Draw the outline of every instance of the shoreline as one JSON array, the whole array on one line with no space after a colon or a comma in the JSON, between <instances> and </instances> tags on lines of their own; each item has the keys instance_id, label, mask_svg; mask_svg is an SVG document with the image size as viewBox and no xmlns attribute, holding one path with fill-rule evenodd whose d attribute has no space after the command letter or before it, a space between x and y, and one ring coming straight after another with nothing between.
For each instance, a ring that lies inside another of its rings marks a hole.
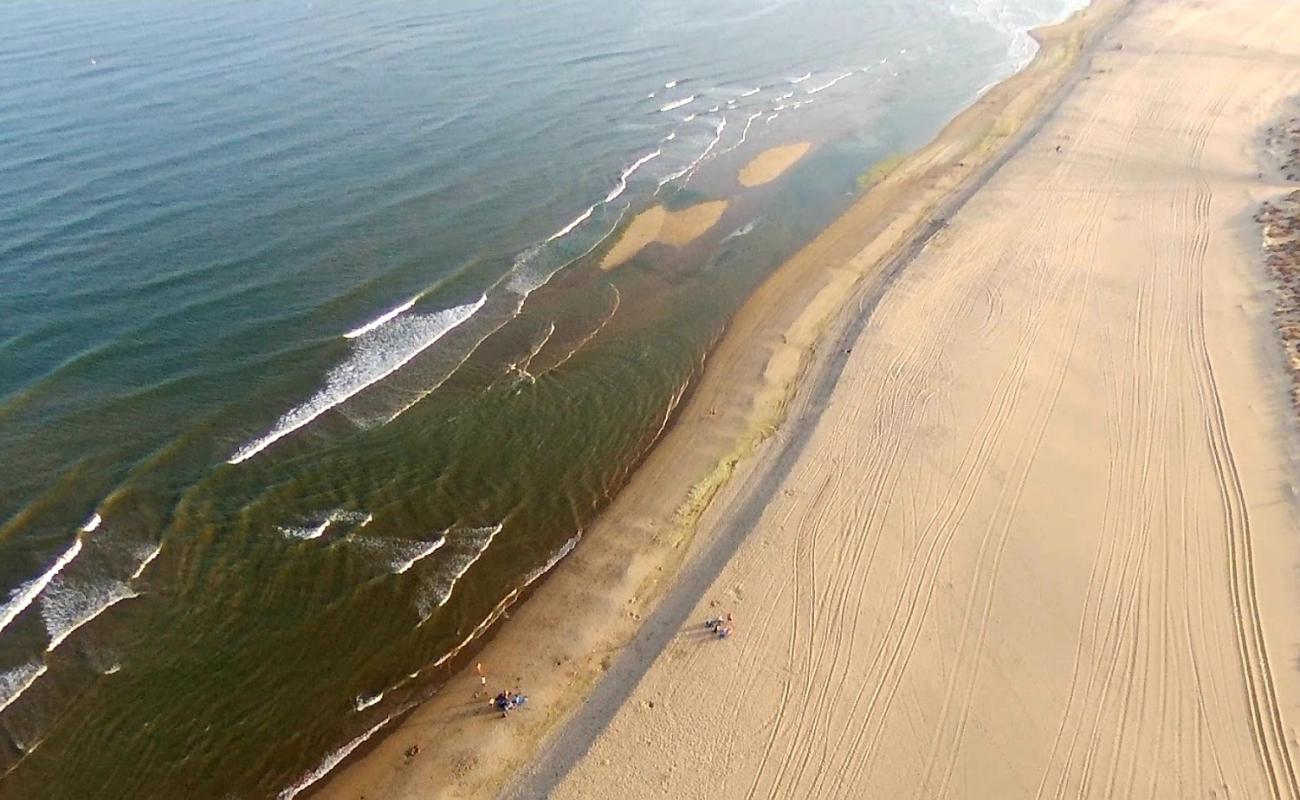
<instances>
[{"instance_id":1,"label":"shoreline","mask_svg":"<svg viewBox=\"0 0 1300 800\"><path fill-rule=\"evenodd\" d=\"M1088 77L971 198L837 336L838 349L820 362L816 389L801 393L790 440L711 517L731 528L736 543L664 623L665 637L624 660L642 662L616 691L599 691L549 747L515 796L583 797L1016 797L1039 796L1300 797L1295 729L1300 700L1295 573L1298 556L1294 420L1277 354L1276 281L1249 217L1280 186L1260 172L1254 144L1283 98L1300 89L1294 67L1299 6L1255 1L1228 8L1195 2L1142 3L1114 28ZM739 633L723 643L702 635L701 619L734 610Z\"/></svg>"},{"instance_id":2,"label":"shoreline","mask_svg":"<svg viewBox=\"0 0 1300 800\"><path fill-rule=\"evenodd\" d=\"M685 560L717 547L716 521L729 498L752 477L760 456L787 432L785 417L813 364L836 356L817 349L835 331L866 320L862 307L942 226L942 213L961 204L1050 112L1087 59L1091 46L1130 4L1127 0L1097 0L1067 21L1033 32L1041 47L1030 64L983 94L945 126L934 140L893 167L832 224L769 277L742 306L708 356L705 369L670 428L574 551L495 632L478 656L493 691L498 683L521 686L530 696L529 708L506 725L493 725L471 670L457 672L436 694L376 735L364 750L307 791L312 797L418 797L436 786L445 798L494 794L532 763L545 738L584 704L590 689L618 665L616 655L628 643L644 658L643 619L657 610ZM848 304L858 298L856 315Z\"/></svg>"}]
</instances>

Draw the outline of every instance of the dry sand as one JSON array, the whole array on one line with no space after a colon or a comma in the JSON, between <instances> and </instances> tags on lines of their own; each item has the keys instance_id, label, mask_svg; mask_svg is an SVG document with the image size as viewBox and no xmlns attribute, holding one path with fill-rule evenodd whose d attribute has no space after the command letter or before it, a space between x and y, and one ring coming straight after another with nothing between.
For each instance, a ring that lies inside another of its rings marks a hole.
<instances>
[{"instance_id":1,"label":"dry sand","mask_svg":"<svg viewBox=\"0 0 1300 800\"><path fill-rule=\"evenodd\" d=\"M1258 140L1286 93L1300 91L1300 2L1143 2L1100 44L1091 70L1034 136L948 220L948 224L846 328L752 480L725 493L720 525L759 508L743 540L662 652L643 654L650 665L553 795L558 798L926 798L1131 797L1296 798L1298 625L1291 415L1267 320L1271 305L1250 214L1275 187L1259 176ZM592 740L592 731L564 730L521 792L546 788ZM724 609L737 613L737 634L720 642L701 631L699 621Z\"/></svg>"},{"instance_id":2,"label":"dry sand","mask_svg":"<svg viewBox=\"0 0 1300 800\"><path fill-rule=\"evenodd\" d=\"M489 797L513 778L517 797L537 797L566 777L561 796L681 796L869 794L984 797L1130 792L1209 796L1216 770L1237 797L1294 796L1284 744L1293 710L1291 507L1273 419L1282 414L1265 390L1262 348L1251 333L1266 304L1247 282L1257 236L1244 212L1256 173L1245 155L1251 127L1295 74L1296 55L1264 49L1283 42L1296 6L1246 2L1235 12L1145 5L1089 58L1088 47L1125 3L1100 0L1072 22L1040 34L1044 46L1030 68L991 90L765 283L731 323L693 395L661 442L583 541L480 653L492 687L517 683L531 694L529 707L505 723L489 714L472 672L461 674L321 787L320 798ZM739 612L739 634L724 642L694 640L712 601ZM537 743L563 722L537 761ZM1153 775L1155 754L1169 767Z\"/></svg>"},{"instance_id":3,"label":"dry sand","mask_svg":"<svg viewBox=\"0 0 1300 800\"><path fill-rule=\"evenodd\" d=\"M655 205L637 215L623 232L619 239L601 260L600 267L606 270L619 266L632 258L648 245L654 242L680 247L693 241L717 224L728 207L728 201L719 200L701 203L675 211L668 211L663 205Z\"/></svg>"},{"instance_id":4,"label":"dry sand","mask_svg":"<svg viewBox=\"0 0 1300 800\"><path fill-rule=\"evenodd\" d=\"M804 156L811 149L811 142L799 142L770 148L760 153L748 162L739 172L738 181L743 187L753 187L773 181L785 172Z\"/></svg>"}]
</instances>

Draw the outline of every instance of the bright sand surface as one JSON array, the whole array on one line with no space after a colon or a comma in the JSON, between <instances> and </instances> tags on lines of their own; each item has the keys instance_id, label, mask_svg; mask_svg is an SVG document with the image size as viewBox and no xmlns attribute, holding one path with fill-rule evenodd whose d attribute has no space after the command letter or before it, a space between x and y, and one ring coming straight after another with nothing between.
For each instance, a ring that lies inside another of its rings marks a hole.
<instances>
[{"instance_id":1,"label":"bright sand surface","mask_svg":"<svg viewBox=\"0 0 1300 800\"><path fill-rule=\"evenodd\" d=\"M1286 94L1300 90L1300 2L1141 2L1098 47L1092 68L1040 130L966 203L882 294L863 325L844 329L826 396L809 395L786 445L797 453L733 495L731 514L757 492L763 509L736 553L553 796L558 798L727 797L1029 798L1034 797L1295 798L1298 742L1296 544L1289 419L1251 215L1270 188L1257 160L1260 136ZM738 614L737 633L723 642L704 634L699 621L724 609Z\"/></svg>"},{"instance_id":2,"label":"bright sand surface","mask_svg":"<svg viewBox=\"0 0 1300 800\"><path fill-rule=\"evenodd\" d=\"M668 211L663 205L656 205L638 214L626 228L617 242L602 258L601 268L608 270L620 265L633 257L653 241L678 247L689 243L705 233L717 223L729 205L725 199L701 203L675 211Z\"/></svg>"},{"instance_id":3,"label":"bright sand surface","mask_svg":"<svg viewBox=\"0 0 1300 800\"><path fill-rule=\"evenodd\" d=\"M768 148L749 161L739 172L738 181L742 186L752 187L764 184L776 179L803 157L812 146L808 141Z\"/></svg>"},{"instance_id":4,"label":"bright sand surface","mask_svg":"<svg viewBox=\"0 0 1300 800\"><path fill-rule=\"evenodd\" d=\"M489 714L473 671L463 672L321 787L320 798L492 797L509 780L515 797L606 797L825 796L919 797L1194 796L1295 797L1290 720L1296 709L1293 520L1284 452L1285 388L1269 384L1268 294L1257 283L1252 205L1265 192L1252 159L1256 128L1297 83L1297 5L1255 0L1231 6L1139 3L1129 19L1121 0L1100 0L1073 21L1039 34L1044 47L1030 68L991 90L768 280L734 319L678 420L575 551L479 654L493 691L516 683L531 701L507 722ZM738 633L724 642L701 637L699 621L722 609L738 613Z\"/></svg>"}]
</instances>

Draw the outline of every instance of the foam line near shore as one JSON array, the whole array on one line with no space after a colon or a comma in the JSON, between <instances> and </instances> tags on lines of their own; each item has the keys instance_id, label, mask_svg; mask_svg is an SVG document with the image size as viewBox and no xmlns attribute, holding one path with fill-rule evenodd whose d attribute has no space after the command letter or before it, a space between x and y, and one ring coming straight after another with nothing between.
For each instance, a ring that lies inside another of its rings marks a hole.
<instances>
[{"instance_id":1,"label":"foam line near shore","mask_svg":"<svg viewBox=\"0 0 1300 800\"><path fill-rule=\"evenodd\" d=\"M46 664L42 662L25 664L0 673L0 711L2 711L14 702L44 674L48 668Z\"/></svg>"},{"instance_id":2,"label":"foam line near shore","mask_svg":"<svg viewBox=\"0 0 1300 800\"><path fill-rule=\"evenodd\" d=\"M390 324L377 329L369 336L356 340L360 343L351 357L330 371L323 387L307 401L283 414L269 433L244 445L228 460L228 464L238 464L252 457L284 437L296 431L373 384L393 373L475 314L487 302L484 294L477 301L445 309L439 312L399 317Z\"/></svg>"},{"instance_id":3,"label":"foam line near shore","mask_svg":"<svg viewBox=\"0 0 1300 800\"><path fill-rule=\"evenodd\" d=\"M64 551L50 568L36 578L21 585L12 592L9 600L0 611L0 632L9 626L37 597L46 587L82 550L82 541L78 537L68 549Z\"/></svg>"},{"instance_id":4,"label":"foam line near shore","mask_svg":"<svg viewBox=\"0 0 1300 800\"><path fill-rule=\"evenodd\" d=\"M420 298L420 295L415 295L405 302L393 308L370 321L358 327L343 334L343 338L350 339L357 338L379 327L413 307Z\"/></svg>"}]
</instances>

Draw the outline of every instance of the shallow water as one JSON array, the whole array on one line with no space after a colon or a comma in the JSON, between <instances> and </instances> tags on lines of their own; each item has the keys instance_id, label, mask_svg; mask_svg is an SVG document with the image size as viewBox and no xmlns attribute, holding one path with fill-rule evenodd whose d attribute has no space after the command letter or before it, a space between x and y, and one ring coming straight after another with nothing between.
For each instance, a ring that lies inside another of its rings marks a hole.
<instances>
[{"instance_id":1,"label":"shallow water","mask_svg":"<svg viewBox=\"0 0 1300 800\"><path fill-rule=\"evenodd\" d=\"M562 557L662 432L729 316L757 282L847 206L871 163L921 144L978 92L1031 56L1026 27L1061 17L1076 1L793 0L519 5L502 0L436 4L293 2L21 2L0 7L0 431L0 797L267 797L308 785L387 719L434 688L493 612ZM656 199L677 207L720 197L733 203L711 233L677 253L660 247L607 274L595 266L611 232ZM762 148L806 138L815 149L777 184L741 192L735 171Z\"/></svg>"}]
</instances>

